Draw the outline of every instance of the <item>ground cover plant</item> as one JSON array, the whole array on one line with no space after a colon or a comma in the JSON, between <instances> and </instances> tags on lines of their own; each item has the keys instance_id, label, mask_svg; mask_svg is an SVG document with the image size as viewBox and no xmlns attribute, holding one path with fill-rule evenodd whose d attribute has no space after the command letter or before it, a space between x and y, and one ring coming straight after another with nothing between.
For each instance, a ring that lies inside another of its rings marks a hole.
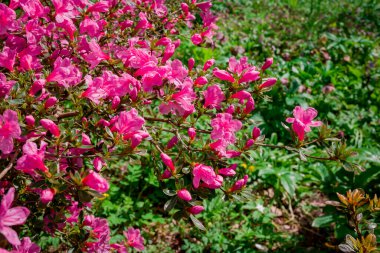
<instances>
[{"instance_id":1,"label":"ground cover plant","mask_svg":"<svg viewBox=\"0 0 380 253\"><path fill-rule=\"evenodd\" d=\"M341 3L337 4L291 1L287 2L235 1L216 2L180 1L93 1L79 0L63 1L22 0L0 3L0 131L1 171L0 242L1 252L119 252L133 251L161 252L294 252L307 250L311 252L375 252L377 248L380 203L378 199L379 187L379 53L378 40L379 22L376 17L380 7L375 1Z\"/></svg>"}]
</instances>

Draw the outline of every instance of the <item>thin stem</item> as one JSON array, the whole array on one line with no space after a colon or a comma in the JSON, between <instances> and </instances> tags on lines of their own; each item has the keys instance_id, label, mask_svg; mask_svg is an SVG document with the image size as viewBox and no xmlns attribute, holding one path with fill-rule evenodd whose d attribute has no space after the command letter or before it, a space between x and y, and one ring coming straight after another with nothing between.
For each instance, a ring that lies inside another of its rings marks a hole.
<instances>
[{"instance_id":1,"label":"thin stem","mask_svg":"<svg viewBox=\"0 0 380 253\"><path fill-rule=\"evenodd\" d=\"M0 173L0 179L2 179L13 166L13 164L15 161L18 155L19 151L17 150L13 156L10 162L6 168Z\"/></svg>"}]
</instances>

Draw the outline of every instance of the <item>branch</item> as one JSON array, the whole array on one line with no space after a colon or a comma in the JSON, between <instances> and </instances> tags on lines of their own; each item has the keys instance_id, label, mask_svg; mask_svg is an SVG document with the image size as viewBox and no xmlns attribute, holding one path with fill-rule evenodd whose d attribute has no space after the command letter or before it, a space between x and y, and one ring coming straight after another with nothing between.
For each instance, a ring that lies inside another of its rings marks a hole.
<instances>
[{"instance_id":1,"label":"branch","mask_svg":"<svg viewBox=\"0 0 380 253\"><path fill-rule=\"evenodd\" d=\"M0 179L2 179L6 174L13 166L13 164L15 161L18 155L19 151L18 149L13 156L10 162L6 168L0 173Z\"/></svg>"}]
</instances>

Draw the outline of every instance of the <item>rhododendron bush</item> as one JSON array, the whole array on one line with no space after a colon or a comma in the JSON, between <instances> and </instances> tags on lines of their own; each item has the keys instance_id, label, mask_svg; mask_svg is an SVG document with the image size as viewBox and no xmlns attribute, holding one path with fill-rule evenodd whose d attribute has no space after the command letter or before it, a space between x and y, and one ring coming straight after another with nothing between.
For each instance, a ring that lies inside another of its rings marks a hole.
<instances>
[{"instance_id":1,"label":"rhododendron bush","mask_svg":"<svg viewBox=\"0 0 380 253\"><path fill-rule=\"evenodd\" d=\"M59 236L62 244L61 249L93 252L126 251L129 247L144 250L144 242L139 229L125 224L124 234L125 240L110 244L111 233L106 218L94 216L93 201L104 198L110 186L109 179L116 172L111 165L114 160L125 160L128 167L128 158L146 157L153 161L156 179L161 182L168 201L162 204L166 210L176 209L175 217L189 219L199 228L205 228L195 216L204 210L202 199L209 198L216 191L224 195L225 200L251 198L246 188L249 177L237 169L237 161L246 159L261 146L286 149L299 154L302 159L336 160L351 168L356 166L345 161L351 154L340 141L317 117L317 111L313 108L296 107L284 125L294 142L287 145L265 145L265 135L250 118L255 112L255 103L269 102L268 92L277 80L265 72L273 63L272 57L255 67L248 58L230 58L227 67L216 67L214 58L202 63L191 59L184 63L173 57L182 40L190 40L194 45L205 46L211 44L216 30L216 16L211 11L212 2L148 0L104 0L95 2L86 0L12 0L9 5L0 3L0 137L1 164L0 181L1 188L0 227L2 252L40 252L40 247L35 243L42 235ZM306 147L314 142L328 148L325 157L311 156ZM318 136L312 140L310 133L314 127L320 129Z\"/></svg>"}]
</instances>

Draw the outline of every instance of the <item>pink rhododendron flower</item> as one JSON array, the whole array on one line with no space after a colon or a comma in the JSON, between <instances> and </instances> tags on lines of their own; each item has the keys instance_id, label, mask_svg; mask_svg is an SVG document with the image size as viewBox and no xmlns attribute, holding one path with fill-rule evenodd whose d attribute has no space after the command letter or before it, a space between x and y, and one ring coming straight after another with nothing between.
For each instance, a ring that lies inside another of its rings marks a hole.
<instances>
[{"instance_id":1,"label":"pink rhododendron flower","mask_svg":"<svg viewBox=\"0 0 380 253\"><path fill-rule=\"evenodd\" d=\"M51 120L47 119L44 119L40 120L41 127L42 126L47 130L52 133L55 137L59 137L60 135L60 130L58 126Z\"/></svg>"},{"instance_id":2,"label":"pink rhododendron flower","mask_svg":"<svg viewBox=\"0 0 380 253\"><path fill-rule=\"evenodd\" d=\"M54 106L58 101L59 100L55 97L49 97L46 101L44 105L45 109L47 109Z\"/></svg>"},{"instance_id":3,"label":"pink rhododendron flower","mask_svg":"<svg viewBox=\"0 0 380 253\"><path fill-rule=\"evenodd\" d=\"M94 171L90 171L90 172L82 181L83 185L87 186L101 193L103 193L107 192L109 188L109 184L107 180L105 179L99 174Z\"/></svg>"},{"instance_id":4,"label":"pink rhododendron flower","mask_svg":"<svg viewBox=\"0 0 380 253\"><path fill-rule=\"evenodd\" d=\"M8 81L6 80L6 76L2 73L0 73L0 98L4 98L8 96L13 86L16 82L17 81Z\"/></svg>"},{"instance_id":5,"label":"pink rhododendron flower","mask_svg":"<svg viewBox=\"0 0 380 253\"><path fill-rule=\"evenodd\" d=\"M265 62L261 68L262 71L264 71L270 67L273 63L273 58L267 58Z\"/></svg>"},{"instance_id":6,"label":"pink rhododendron flower","mask_svg":"<svg viewBox=\"0 0 380 253\"><path fill-rule=\"evenodd\" d=\"M21 130L18 121L17 113L14 111L8 109L4 111L3 115L0 115L0 150L1 150L3 154L8 154L12 152L13 150L14 144L13 139L18 138L19 138L21 134Z\"/></svg>"},{"instance_id":7,"label":"pink rhododendron flower","mask_svg":"<svg viewBox=\"0 0 380 253\"><path fill-rule=\"evenodd\" d=\"M236 173L237 164L232 164L231 166L227 168L223 168L218 170L218 173L223 176L234 176Z\"/></svg>"},{"instance_id":8,"label":"pink rhododendron flower","mask_svg":"<svg viewBox=\"0 0 380 253\"><path fill-rule=\"evenodd\" d=\"M8 47L4 47L2 52L0 52L0 67L2 67L6 68L10 71L12 72L13 71L16 57L16 51L12 50Z\"/></svg>"},{"instance_id":9,"label":"pink rhododendron flower","mask_svg":"<svg viewBox=\"0 0 380 253\"><path fill-rule=\"evenodd\" d=\"M258 80L260 77L260 72L259 72L254 69L251 69L243 73L240 79L239 78L239 83L248 82L252 82Z\"/></svg>"},{"instance_id":10,"label":"pink rhododendron flower","mask_svg":"<svg viewBox=\"0 0 380 253\"><path fill-rule=\"evenodd\" d=\"M23 151L23 156L20 157L17 161L16 169L19 170L23 171L23 172L31 175L35 175L36 174L35 169L38 169L44 172L48 172L49 169L45 166L44 162L45 156L45 151L47 146L47 142L41 141L40 149L38 149L37 144L31 141L27 141L24 145L22 149Z\"/></svg>"},{"instance_id":11,"label":"pink rhododendron flower","mask_svg":"<svg viewBox=\"0 0 380 253\"><path fill-rule=\"evenodd\" d=\"M0 233L13 245L20 245L21 243L17 234L11 227L11 226L24 224L30 212L27 208L23 207L15 207L11 208L12 203L14 199L15 189L13 187L8 190L7 194L2 197L0 208Z\"/></svg>"},{"instance_id":12,"label":"pink rhododendron flower","mask_svg":"<svg viewBox=\"0 0 380 253\"><path fill-rule=\"evenodd\" d=\"M84 58L86 62L90 64L90 69L94 69L101 61L106 60L106 61L110 59L110 56L103 52L102 49L96 41L97 40L93 39L91 41L87 43L88 47L87 53L83 55L83 59Z\"/></svg>"},{"instance_id":13,"label":"pink rhododendron flower","mask_svg":"<svg viewBox=\"0 0 380 253\"><path fill-rule=\"evenodd\" d=\"M96 3L91 6L87 9L87 12L106 12L108 11L110 6L108 5L111 4L107 1L100 1Z\"/></svg>"},{"instance_id":14,"label":"pink rhododendron flower","mask_svg":"<svg viewBox=\"0 0 380 253\"><path fill-rule=\"evenodd\" d=\"M223 179L224 178L219 178L212 167L201 164L199 164L194 167L193 172L193 185L196 189L200 187L200 182L203 181L208 187L213 189L218 188L222 185Z\"/></svg>"},{"instance_id":15,"label":"pink rhododendron flower","mask_svg":"<svg viewBox=\"0 0 380 253\"><path fill-rule=\"evenodd\" d=\"M312 108L308 108L305 110L301 107L297 105L293 111L293 114L294 118L290 118L290 117L286 119L286 122L291 123L293 123L292 127L294 131L297 135L300 141L303 141L304 139L305 132L310 132L311 130L310 126L311 127L317 127L322 125L322 121L313 121L313 120L317 115L318 113L316 109Z\"/></svg>"},{"instance_id":16,"label":"pink rhododendron flower","mask_svg":"<svg viewBox=\"0 0 380 253\"><path fill-rule=\"evenodd\" d=\"M214 68L213 73L213 75L221 80L227 81L233 83L235 81L233 76L231 74L224 70L219 70L218 68Z\"/></svg>"},{"instance_id":17,"label":"pink rhododendron flower","mask_svg":"<svg viewBox=\"0 0 380 253\"><path fill-rule=\"evenodd\" d=\"M36 244L31 241L29 237L24 237L23 239L22 237L21 244L19 245L13 245L13 250L9 251L1 249L0 248L0 253L39 253L41 250L41 248Z\"/></svg>"},{"instance_id":18,"label":"pink rhododendron flower","mask_svg":"<svg viewBox=\"0 0 380 253\"><path fill-rule=\"evenodd\" d=\"M127 239L127 245L134 248L138 251L143 251L144 249L144 238L141 236L140 231L139 229L135 229L130 227L127 231L124 231L124 235Z\"/></svg>"},{"instance_id":19,"label":"pink rhododendron flower","mask_svg":"<svg viewBox=\"0 0 380 253\"><path fill-rule=\"evenodd\" d=\"M181 199L187 201L191 201L192 199L192 197L190 193L187 189L182 189L177 191L177 196Z\"/></svg>"},{"instance_id":20,"label":"pink rhododendron flower","mask_svg":"<svg viewBox=\"0 0 380 253\"><path fill-rule=\"evenodd\" d=\"M202 86L208 83L208 81L206 77L202 76L200 77L199 77L194 81L194 85L198 87Z\"/></svg>"},{"instance_id":21,"label":"pink rhododendron flower","mask_svg":"<svg viewBox=\"0 0 380 253\"><path fill-rule=\"evenodd\" d=\"M211 138L214 140L220 140L218 139L224 140L228 143L235 143L236 141L235 133L241 129L242 125L242 124L239 120L235 120L233 119L231 114L227 113L219 113L216 118L212 119L211 121L211 125L213 129L211 133Z\"/></svg>"},{"instance_id":22,"label":"pink rhododendron flower","mask_svg":"<svg viewBox=\"0 0 380 253\"><path fill-rule=\"evenodd\" d=\"M56 82L60 85L66 88L77 85L81 80L82 76L81 72L76 66L72 65L70 59L67 58L63 59L59 56L54 63L54 69L46 79L47 82Z\"/></svg>"},{"instance_id":23,"label":"pink rhododendron flower","mask_svg":"<svg viewBox=\"0 0 380 253\"><path fill-rule=\"evenodd\" d=\"M203 70L206 71L212 66L214 65L215 61L214 59L210 59L206 61L204 65Z\"/></svg>"},{"instance_id":24,"label":"pink rhododendron flower","mask_svg":"<svg viewBox=\"0 0 380 253\"><path fill-rule=\"evenodd\" d=\"M239 103L242 104L246 103L244 104L246 105L243 111L245 114L249 114L252 110L254 110L255 103L253 99L251 94L248 92L244 90L242 90L232 95L231 98L235 98L239 99Z\"/></svg>"},{"instance_id":25,"label":"pink rhododendron flower","mask_svg":"<svg viewBox=\"0 0 380 253\"><path fill-rule=\"evenodd\" d=\"M10 8L4 4L2 3L0 3L0 35L2 35L7 34L7 30L13 26L16 19L16 15L15 11Z\"/></svg>"},{"instance_id":26,"label":"pink rhododendron flower","mask_svg":"<svg viewBox=\"0 0 380 253\"><path fill-rule=\"evenodd\" d=\"M92 240L85 243L86 247L87 247L86 252L90 253L107 252L111 252L111 247L109 243L110 239L110 230L107 219L95 217L92 215L87 215L84 219L83 225L88 226L92 228L91 234Z\"/></svg>"},{"instance_id":27,"label":"pink rhododendron flower","mask_svg":"<svg viewBox=\"0 0 380 253\"><path fill-rule=\"evenodd\" d=\"M225 98L224 94L219 85L211 85L213 86L209 86L203 93L205 99L204 106L204 107L209 108L213 108L220 109L221 102L225 100Z\"/></svg>"},{"instance_id":28,"label":"pink rhododendron flower","mask_svg":"<svg viewBox=\"0 0 380 253\"><path fill-rule=\"evenodd\" d=\"M187 209L189 213L194 214L192 215L196 215L202 212L203 210L204 212L204 207L202 206L193 206Z\"/></svg>"}]
</instances>

